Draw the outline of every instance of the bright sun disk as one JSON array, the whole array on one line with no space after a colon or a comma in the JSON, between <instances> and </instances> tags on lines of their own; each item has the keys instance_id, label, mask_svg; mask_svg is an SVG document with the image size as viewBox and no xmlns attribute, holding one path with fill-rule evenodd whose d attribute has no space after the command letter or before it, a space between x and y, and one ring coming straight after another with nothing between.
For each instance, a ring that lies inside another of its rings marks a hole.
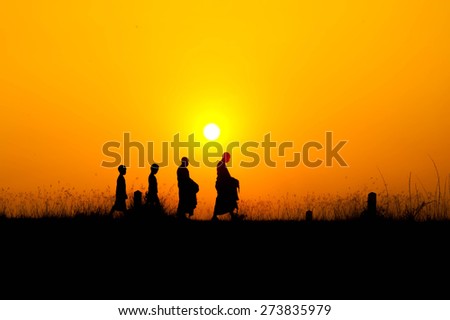
<instances>
[{"instance_id":1,"label":"bright sun disk","mask_svg":"<svg viewBox=\"0 0 450 320\"><path fill-rule=\"evenodd\" d=\"M209 140L215 140L219 137L220 133L220 129L219 128L216 124L212 123L210 123L204 127L203 133L205 137Z\"/></svg>"}]
</instances>

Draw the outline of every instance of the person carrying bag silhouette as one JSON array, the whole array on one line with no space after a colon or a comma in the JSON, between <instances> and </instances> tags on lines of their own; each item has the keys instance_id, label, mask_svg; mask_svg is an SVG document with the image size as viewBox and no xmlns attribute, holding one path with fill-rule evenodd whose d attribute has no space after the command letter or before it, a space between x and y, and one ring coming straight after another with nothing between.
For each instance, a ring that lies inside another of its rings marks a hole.
<instances>
[{"instance_id":1,"label":"person carrying bag silhouette","mask_svg":"<svg viewBox=\"0 0 450 320\"><path fill-rule=\"evenodd\" d=\"M226 165L229 161L231 157L230 153L225 152L220 160L217 165L217 176L215 186L217 193L212 220L218 220L217 215L230 214L232 220L236 220L240 218L237 212L238 210L238 203L239 197L238 192L240 188L239 180L231 176Z\"/></svg>"}]
</instances>

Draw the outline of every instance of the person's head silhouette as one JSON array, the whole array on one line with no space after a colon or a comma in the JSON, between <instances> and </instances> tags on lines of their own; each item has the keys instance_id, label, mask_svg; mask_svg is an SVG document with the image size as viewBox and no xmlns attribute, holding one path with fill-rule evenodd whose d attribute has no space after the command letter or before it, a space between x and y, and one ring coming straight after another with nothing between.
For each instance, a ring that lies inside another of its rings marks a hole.
<instances>
[{"instance_id":1,"label":"person's head silhouette","mask_svg":"<svg viewBox=\"0 0 450 320\"><path fill-rule=\"evenodd\" d=\"M230 153L229 152L225 152L222 157L222 161L226 163L228 163L231 157Z\"/></svg>"},{"instance_id":2,"label":"person's head silhouette","mask_svg":"<svg viewBox=\"0 0 450 320\"><path fill-rule=\"evenodd\" d=\"M182 167L187 167L189 164L189 159L187 157L183 157L181 160L181 163Z\"/></svg>"},{"instance_id":3,"label":"person's head silhouette","mask_svg":"<svg viewBox=\"0 0 450 320\"><path fill-rule=\"evenodd\" d=\"M154 163L154 164L151 165L151 173L155 174L157 173L159 169L159 165Z\"/></svg>"},{"instance_id":4,"label":"person's head silhouette","mask_svg":"<svg viewBox=\"0 0 450 320\"><path fill-rule=\"evenodd\" d=\"M120 165L118 168L119 173L123 175L127 174L126 173L126 169L127 169L125 165Z\"/></svg>"}]
</instances>

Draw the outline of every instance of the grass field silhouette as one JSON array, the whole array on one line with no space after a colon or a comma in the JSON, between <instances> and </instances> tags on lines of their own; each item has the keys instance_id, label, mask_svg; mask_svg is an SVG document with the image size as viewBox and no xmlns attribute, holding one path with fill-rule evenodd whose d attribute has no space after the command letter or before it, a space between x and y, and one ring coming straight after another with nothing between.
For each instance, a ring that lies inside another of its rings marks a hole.
<instances>
[{"instance_id":1,"label":"grass field silhouette","mask_svg":"<svg viewBox=\"0 0 450 320\"><path fill-rule=\"evenodd\" d=\"M367 190L342 196L309 194L302 197L288 194L272 202L262 199L241 202L240 211L247 218L241 221L230 221L226 216L215 222L204 219L181 221L175 217L176 202L161 197L164 213L160 219L153 219L144 212L137 213L131 200L129 213L113 216L107 215L114 200L110 191L100 192L94 190L78 193L73 189L55 186L39 189L37 193L15 193L3 188L0 201L0 241L3 247L2 260L3 292L7 298L80 299L231 299L398 299L449 298L448 290L440 290L450 284L446 252L450 243L449 186L445 181L444 187L431 192L411 187L408 192L392 194L386 189L378 194L377 219L363 219L362 215L367 208ZM313 211L313 219L307 222L305 215L307 210Z\"/></svg>"}]
</instances>

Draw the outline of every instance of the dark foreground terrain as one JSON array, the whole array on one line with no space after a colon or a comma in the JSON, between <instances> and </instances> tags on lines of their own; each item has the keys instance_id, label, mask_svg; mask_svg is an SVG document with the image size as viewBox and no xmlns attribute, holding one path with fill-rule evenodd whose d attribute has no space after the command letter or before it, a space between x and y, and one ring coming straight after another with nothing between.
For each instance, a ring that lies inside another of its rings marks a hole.
<instances>
[{"instance_id":1,"label":"dark foreground terrain","mask_svg":"<svg viewBox=\"0 0 450 320\"><path fill-rule=\"evenodd\" d=\"M1 267L1 289L3 299L450 299L450 265L448 259L450 248L450 222L363 221L309 222L270 222L242 221L238 222L180 221L171 220L151 221L138 219L114 220L96 217L66 219L0 219Z\"/></svg>"}]
</instances>

